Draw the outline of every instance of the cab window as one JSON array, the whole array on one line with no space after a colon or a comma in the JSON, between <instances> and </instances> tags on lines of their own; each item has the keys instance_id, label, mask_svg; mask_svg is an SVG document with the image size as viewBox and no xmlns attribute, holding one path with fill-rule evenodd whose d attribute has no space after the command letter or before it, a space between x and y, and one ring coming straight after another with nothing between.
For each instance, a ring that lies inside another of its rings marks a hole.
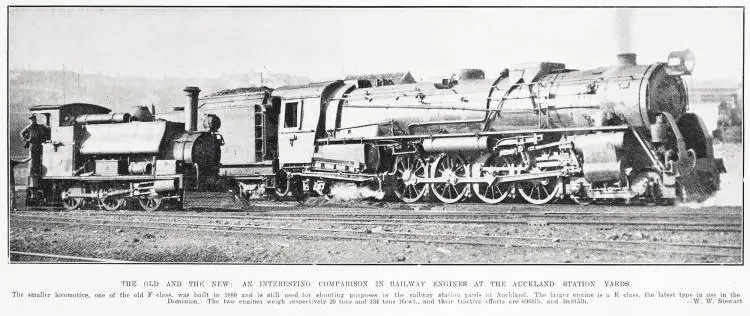
<instances>
[{"instance_id":1,"label":"cab window","mask_svg":"<svg viewBox=\"0 0 750 316\"><path fill-rule=\"evenodd\" d=\"M294 127L298 127L298 102L290 102L286 103L284 116L284 127L287 128Z\"/></svg>"}]
</instances>

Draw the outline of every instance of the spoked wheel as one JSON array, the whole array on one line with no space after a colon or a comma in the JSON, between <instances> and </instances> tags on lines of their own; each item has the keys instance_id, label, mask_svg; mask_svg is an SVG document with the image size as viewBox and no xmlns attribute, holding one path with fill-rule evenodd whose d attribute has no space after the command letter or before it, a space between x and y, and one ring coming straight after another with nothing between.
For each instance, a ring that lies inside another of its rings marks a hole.
<instances>
[{"instance_id":1,"label":"spoked wheel","mask_svg":"<svg viewBox=\"0 0 750 316\"><path fill-rule=\"evenodd\" d=\"M111 211L115 211L121 209L126 203L126 202L125 198L107 197L105 198L100 200L100 205L106 210Z\"/></svg>"},{"instance_id":2,"label":"spoked wheel","mask_svg":"<svg viewBox=\"0 0 750 316\"><path fill-rule=\"evenodd\" d=\"M154 197L146 197L148 198L139 199L139 203L142 209L146 211L151 212L159 210L164 204L164 202L162 198L158 196Z\"/></svg>"},{"instance_id":3,"label":"spoked wheel","mask_svg":"<svg viewBox=\"0 0 750 316\"><path fill-rule=\"evenodd\" d=\"M515 185L510 182L499 183L499 181L491 184L485 183L476 183L472 185L472 189L479 199L484 202L490 204L496 204L502 201L515 189ZM500 157L496 156L487 160L484 167L495 167L500 169L496 171L484 173L482 173L482 177L487 176L493 176L493 177L510 175L510 171L506 169L512 166L512 163L508 157Z\"/></svg>"},{"instance_id":4,"label":"spoked wheel","mask_svg":"<svg viewBox=\"0 0 750 316\"><path fill-rule=\"evenodd\" d=\"M394 193L402 202L411 203L416 202L427 194L428 187L427 183L417 183L417 178L427 178L427 170L425 162L420 158L413 156L397 156L395 163L396 188Z\"/></svg>"},{"instance_id":5,"label":"spoked wheel","mask_svg":"<svg viewBox=\"0 0 750 316\"><path fill-rule=\"evenodd\" d=\"M73 210L77 209L83 204L84 200L83 198L74 198L70 197L63 200L63 205L66 210Z\"/></svg>"},{"instance_id":6,"label":"spoked wheel","mask_svg":"<svg viewBox=\"0 0 750 316\"><path fill-rule=\"evenodd\" d=\"M455 203L463 199L468 193L470 188L468 183L458 183L459 178L468 177L468 171L464 159L457 155L442 155L436 163L432 173L432 178L439 178L444 180L444 182L431 184L432 191L439 200L445 203Z\"/></svg>"},{"instance_id":7,"label":"spoked wheel","mask_svg":"<svg viewBox=\"0 0 750 316\"><path fill-rule=\"evenodd\" d=\"M544 179L522 182L517 187L520 195L528 202L534 204L544 204L553 200L557 195L562 186L560 180L557 178L546 178Z\"/></svg>"}]
</instances>

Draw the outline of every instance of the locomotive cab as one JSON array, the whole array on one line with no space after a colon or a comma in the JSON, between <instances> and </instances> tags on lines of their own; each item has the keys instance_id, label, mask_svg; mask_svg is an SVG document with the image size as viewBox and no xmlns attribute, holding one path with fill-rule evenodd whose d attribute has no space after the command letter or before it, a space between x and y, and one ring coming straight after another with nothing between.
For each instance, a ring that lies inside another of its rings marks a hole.
<instances>
[{"instance_id":1,"label":"locomotive cab","mask_svg":"<svg viewBox=\"0 0 750 316\"><path fill-rule=\"evenodd\" d=\"M280 103L280 113L278 119L278 139L279 161L280 166L289 166L309 164L315 148L315 140L323 135L325 124L324 107L334 90L344 84L342 80L329 82L316 83L300 86L287 86L276 89L273 94L274 102Z\"/></svg>"},{"instance_id":2,"label":"locomotive cab","mask_svg":"<svg viewBox=\"0 0 750 316\"><path fill-rule=\"evenodd\" d=\"M62 105L39 105L30 107L30 112L36 117L39 124L45 126L49 132L45 140L41 145L41 155L31 153L31 159L27 193L27 203L32 205L45 199L51 195L50 188L42 183L43 177L56 176L72 176L77 153L75 137L80 137L81 129L75 125L75 118L82 115L95 114L106 114L111 111L107 108L92 104L80 103L71 103Z\"/></svg>"}]
</instances>

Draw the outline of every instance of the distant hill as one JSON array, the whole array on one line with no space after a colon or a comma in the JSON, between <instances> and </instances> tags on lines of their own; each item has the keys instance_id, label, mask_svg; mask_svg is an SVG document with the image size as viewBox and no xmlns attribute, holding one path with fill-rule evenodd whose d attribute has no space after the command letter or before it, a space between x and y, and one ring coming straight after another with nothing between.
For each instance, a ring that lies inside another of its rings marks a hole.
<instances>
[{"instance_id":1,"label":"distant hill","mask_svg":"<svg viewBox=\"0 0 750 316\"><path fill-rule=\"evenodd\" d=\"M139 105L154 105L158 112L168 111L175 106L183 106L185 101L182 89L187 86L199 86L203 94L229 88L255 86L261 86L260 73L226 75L218 78L157 78L119 77L106 75L56 71L17 71L11 70L9 74L9 124L10 142L9 154L14 157L27 155L22 147L22 140L18 133L27 124L28 110L30 106L44 104L60 104L78 102L98 104L109 108L116 112L132 112L133 107ZM311 79L280 73L264 73L262 84L271 87L309 83Z\"/></svg>"}]
</instances>

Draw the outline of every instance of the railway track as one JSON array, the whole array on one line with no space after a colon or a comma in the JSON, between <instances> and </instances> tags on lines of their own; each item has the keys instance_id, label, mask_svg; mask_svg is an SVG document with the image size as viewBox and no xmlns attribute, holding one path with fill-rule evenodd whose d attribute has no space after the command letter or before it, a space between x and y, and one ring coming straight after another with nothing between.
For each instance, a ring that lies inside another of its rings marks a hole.
<instances>
[{"instance_id":1,"label":"railway track","mask_svg":"<svg viewBox=\"0 0 750 316\"><path fill-rule=\"evenodd\" d=\"M732 218L741 219L743 215L741 209L729 211L700 211L692 210L688 211L682 210L659 210L643 212L637 212L630 210L587 210L583 208L573 208L565 210L550 210L546 208L537 209L513 208L498 210L476 210L466 211L465 209L443 208L423 210L396 210L388 208L362 207L356 208L354 212L347 208L339 208L335 206L321 206L305 208L301 210L293 210L277 209L272 206L257 206L251 209L240 210L224 209L192 209L188 211L171 210L149 213L138 211L128 211L133 214L170 214L176 216L187 214L210 214L207 216L225 216L222 214L242 214L243 216L275 214L293 216L301 216L344 215L352 217L361 216L391 216L395 217L444 216L469 217L492 216L526 216L530 217L559 216L595 216L626 217L673 218L682 217ZM96 209L69 211L58 208L56 209L30 209L19 213L36 213L43 212L72 213L77 212L94 213L118 213ZM119 212L126 213L127 209Z\"/></svg>"},{"instance_id":2,"label":"railway track","mask_svg":"<svg viewBox=\"0 0 750 316\"><path fill-rule=\"evenodd\" d=\"M649 230L741 232L742 216L730 216L718 217L692 214L668 217L657 214L652 218L643 216L617 215L596 213L584 214L559 213L551 214L471 214L410 214L388 213L298 213L294 214L280 213L246 213L242 215L167 213L78 211L74 212L55 213L61 218L75 218L84 219L114 217L192 219L219 221L223 220L242 221L311 221L349 225L388 225L392 226L466 224L471 225L534 225L538 226L555 225L619 226L638 227ZM23 213L15 216L53 216L48 213Z\"/></svg>"},{"instance_id":3,"label":"railway track","mask_svg":"<svg viewBox=\"0 0 750 316\"><path fill-rule=\"evenodd\" d=\"M373 240L395 242L417 242L437 244L454 244L480 246L545 248L561 248L600 252L610 252L621 253L625 252L636 253L678 254L690 256L709 257L741 257L741 245L684 243L591 239L543 237L502 236L498 235L442 234L411 232L381 231L368 231L344 229L330 229L289 226L255 226L181 222L111 220L104 222L100 219L48 218L35 218L15 216L10 217L10 221L21 221L38 224L65 225L80 225L115 228L123 227L143 229L192 231L196 232L246 234L274 236L284 236L307 239Z\"/></svg>"},{"instance_id":4,"label":"railway track","mask_svg":"<svg viewBox=\"0 0 750 316\"><path fill-rule=\"evenodd\" d=\"M95 263L125 263L129 261L107 259L88 257L75 256L55 254L38 253L30 252L8 251L11 256L23 257L40 258L44 260L37 260L37 262L74 262L81 263L79 262L88 263L86 262ZM32 262L35 260L27 260Z\"/></svg>"},{"instance_id":5,"label":"railway track","mask_svg":"<svg viewBox=\"0 0 750 316\"><path fill-rule=\"evenodd\" d=\"M258 211L298 213L323 208L346 213L353 209L360 213L362 209L374 211L407 212L443 213L485 213L489 214L504 213L593 213L630 214L683 214L701 213L721 215L726 214L737 214L733 206L727 206L696 208L681 205L669 206L647 206L648 212L638 212L633 210L638 206L608 205L597 205L583 206L568 204L555 204L553 209L563 209L563 211L550 210L550 205L541 206L522 203L506 203L494 205L478 202L465 202L458 204L445 204L424 202L420 203L382 202L368 202L364 200L356 200L348 202L338 201L305 202L260 200L244 201L217 202L216 193L204 198L200 198L203 202L186 203L185 207L190 211L205 212L241 212L250 210ZM26 208L32 211L37 210L56 211L63 209L59 207L40 206ZM593 211L596 207L605 209L600 211ZM473 211L464 211L468 208ZM217 198L223 200L227 198Z\"/></svg>"}]
</instances>

